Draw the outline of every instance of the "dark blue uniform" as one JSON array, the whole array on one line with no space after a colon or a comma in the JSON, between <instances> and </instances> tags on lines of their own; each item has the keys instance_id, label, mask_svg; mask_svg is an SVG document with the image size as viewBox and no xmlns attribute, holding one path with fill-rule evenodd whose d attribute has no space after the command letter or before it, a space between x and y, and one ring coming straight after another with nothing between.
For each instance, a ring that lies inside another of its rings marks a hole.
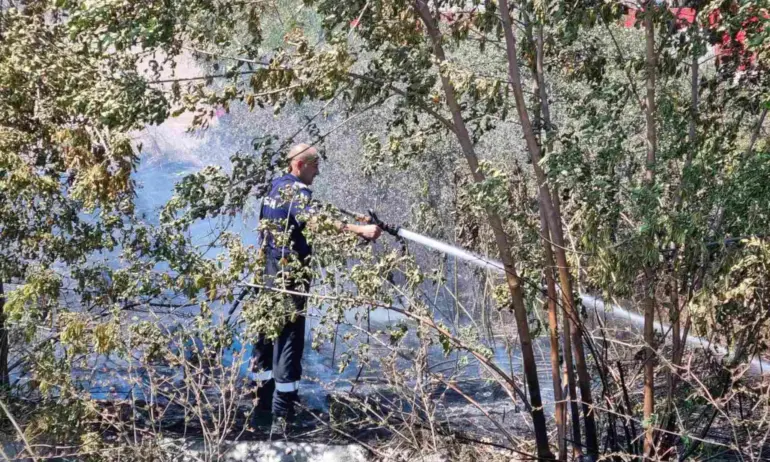
<instances>
[{"instance_id":1,"label":"dark blue uniform","mask_svg":"<svg viewBox=\"0 0 770 462\"><path fill-rule=\"evenodd\" d=\"M263 243L265 250L270 251L272 256L279 259L284 257L288 258L290 253L294 253L303 263L309 257L312 251L303 233L305 226L305 220L310 212L310 202L312 198L312 191L296 177L290 173L273 180L270 193L263 201L261 212L261 219L273 221L282 229L289 232L291 243L290 248L282 247L276 244L274 236L269 233L263 237Z\"/></svg>"},{"instance_id":2,"label":"dark blue uniform","mask_svg":"<svg viewBox=\"0 0 770 462\"><path fill-rule=\"evenodd\" d=\"M258 392L259 406L267 411L271 406L273 415L285 417L293 412L294 403L298 400L298 389L302 371L301 360L304 348L305 318L304 314L307 297L299 295L291 295L293 304L298 314L293 322L287 322L278 338L271 342L261 334L254 347L254 360L252 378L261 382L261 386ZM262 233L262 247L266 254L266 279L272 279L281 272L286 273L290 269L282 265L297 258L302 266L307 264L312 251L303 233L310 210L311 190L295 176L290 173L273 180L270 194L262 200L261 220L268 220L272 225L276 225L280 231ZM289 273L287 278L280 279L289 283L281 288L299 292L307 292L309 285L308 281L298 281ZM282 246L278 243L275 234L288 232L290 244ZM265 283L271 286L271 280Z\"/></svg>"}]
</instances>

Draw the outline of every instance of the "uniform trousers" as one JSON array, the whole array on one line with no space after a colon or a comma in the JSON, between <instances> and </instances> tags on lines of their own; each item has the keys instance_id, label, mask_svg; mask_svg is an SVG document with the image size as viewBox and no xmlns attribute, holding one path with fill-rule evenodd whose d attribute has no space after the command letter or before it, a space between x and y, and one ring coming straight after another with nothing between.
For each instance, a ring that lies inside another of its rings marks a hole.
<instances>
[{"instance_id":1,"label":"uniform trousers","mask_svg":"<svg viewBox=\"0 0 770 462\"><path fill-rule=\"evenodd\" d=\"M303 295L287 295L290 299L296 314L293 319L288 319L278 337L272 340L260 333L254 346L253 355L252 377L260 383L257 393L259 408L264 411L271 410L274 416L288 418L293 416L295 404L298 400L298 390L302 372L301 360L304 352L305 334L305 310L307 299L308 283L296 283L289 278L289 283L282 287L289 291L302 292ZM275 280L282 277L278 259L267 256L266 272L267 285L277 286Z\"/></svg>"}]
</instances>

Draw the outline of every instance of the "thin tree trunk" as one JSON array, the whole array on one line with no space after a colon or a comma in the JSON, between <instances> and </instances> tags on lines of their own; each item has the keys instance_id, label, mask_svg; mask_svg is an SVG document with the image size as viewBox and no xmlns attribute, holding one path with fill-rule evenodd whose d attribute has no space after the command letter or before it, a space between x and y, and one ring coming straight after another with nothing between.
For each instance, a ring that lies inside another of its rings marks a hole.
<instances>
[{"instance_id":1,"label":"thin tree trunk","mask_svg":"<svg viewBox=\"0 0 770 462\"><path fill-rule=\"evenodd\" d=\"M644 395L643 414L646 425L644 444L644 458L654 458L654 433L655 422L652 421L655 407L654 400L655 343L654 332L655 298L655 269L648 266L645 270L646 281L644 298L642 303L644 308L644 339L646 346L646 350L644 370ZM656 69L655 34L653 19L654 2L647 0L645 6L646 60L646 109L645 107L647 147L645 182L651 189L655 182L655 173L657 138L655 120L656 107L655 102Z\"/></svg>"},{"instance_id":2,"label":"thin tree trunk","mask_svg":"<svg viewBox=\"0 0 770 462\"><path fill-rule=\"evenodd\" d=\"M566 438L566 402L562 393L562 385L559 349L558 306L558 296L554 276L554 259L550 241L551 237L545 212L546 207L540 206L540 213L541 233L543 237L543 244L545 265L544 272L546 282L547 298L546 302L549 324L550 355L552 370L552 378L555 403L555 419L557 427L558 457L559 461L566 461L567 457ZM543 27L540 23L537 28L536 55L535 70L536 74L535 85L535 93L538 103L537 107L540 111L546 132L546 145L550 147L552 139L551 130L550 112L545 85L543 69ZM578 443L579 441L579 416L575 416L578 427ZM573 403L577 410L577 402ZM530 27L527 32L531 34Z\"/></svg>"},{"instance_id":3,"label":"thin tree trunk","mask_svg":"<svg viewBox=\"0 0 770 462\"><path fill-rule=\"evenodd\" d=\"M681 336L681 322L679 302L679 293L677 277L677 272L675 269L672 278L671 287L669 291L669 302L673 317L672 326L672 357L674 366L680 366L676 363L676 359L683 344ZM670 374L671 380L670 384L671 392L673 392L674 382L675 381L673 371Z\"/></svg>"},{"instance_id":4,"label":"thin tree trunk","mask_svg":"<svg viewBox=\"0 0 770 462\"><path fill-rule=\"evenodd\" d=\"M689 122L689 129L688 131L691 148L688 152L689 154L685 167L689 167L692 159L694 149L697 143L697 121L699 112L698 108L699 104L699 65L698 56L694 54L692 58L691 67L691 114Z\"/></svg>"},{"instance_id":5,"label":"thin tree trunk","mask_svg":"<svg viewBox=\"0 0 770 462\"><path fill-rule=\"evenodd\" d=\"M564 371L567 381L570 406L572 429L573 453L573 459L582 455L580 416L577 395L577 390L573 359L572 355L571 336L571 323L565 307L563 314L562 338L564 359Z\"/></svg>"},{"instance_id":6,"label":"thin tree trunk","mask_svg":"<svg viewBox=\"0 0 770 462\"><path fill-rule=\"evenodd\" d=\"M757 125L755 130L752 135L748 149L747 149L745 157L748 158L752 155L754 146L761 132L761 129L764 123L764 121L768 112L768 108L763 108Z\"/></svg>"},{"instance_id":7,"label":"thin tree trunk","mask_svg":"<svg viewBox=\"0 0 770 462\"><path fill-rule=\"evenodd\" d=\"M544 68L543 64L544 58L544 32L542 24L538 24L535 44L536 48L536 52L535 71L542 114L541 113L544 123L544 127L546 131L547 142L546 146L550 149L552 142L552 138L551 133L553 128L550 113L550 106L548 100L547 90L545 85Z\"/></svg>"},{"instance_id":8,"label":"thin tree trunk","mask_svg":"<svg viewBox=\"0 0 770 462\"><path fill-rule=\"evenodd\" d=\"M562 395L562 387L560 370L559 351L558 316L557 305L558 296L556 288L553 271L554 262L550 243L545 240L550 236L546 219L542 207L540 214L541 226L541 232L544 237L543 242L545 261L544 275L546 280L547 296L546 305L548 310L550 351L554 397L556 403L555 410L555 418L557 427L558 455L558 460L566 462L567 456L565 430L566 403Z\"/></svg>"},{"instance_id":9,"label":"thin tree trunk","mask_svg":"<svg viewBox=\"0 0 770 462\"><path fill-rule=\"evenodd\" d=\"M0 388L6 388L10 383L9 377L8 362L9 347L8 336L8 332L5 313L4 311L5 297L4 287L2 281L0 281Z\"/></svg>"},{"instance_id":10,"label":"thin tree trunk","mask_svg":"<svg viewBox=\"0 0 770 462\"><path fill-rule=\"evenodd\" d=\"M562 313L562 337L564 361L564 372L568 386L572 427L573 449L573 459L581 456L583 452L582 448L582 444L580 420L580 415L577 396L577 388L573 356L571 333L572 332L570 314L567 308L568 304L566 302L562 304L563 308ZM553 193L552 198L554 207L560 215L560 201L557 188Z\"/></svg>"},{"instance_id":11,"label":"thin tree trunk","mask_svg":"<svg viewBox=\"0 0 770 462\"><path fill-rule=\"evenodd\" d=\"M558 296L554 276L554 263L550 233L545 212L545 207L541 206L539 215L544 256L544 265L543 272L546 283L546 298L544 306L548 314L550 349L550 355L555 406L555 418L557 429L558 460L565 461L567 456L565 433L565 424L566 404L563 400L562 391L559 354L558 313ZM541 111L547 110L547 102L541 101L545 94L540 88L540 78L534 81L535 117L539 117ZM537 60L542 61L541 49L538 45L537 54ZM539 38L542 38L542 26L539 30ZM531 34L530 27L527 32Z\"/></svg>"},{"instance_id":12,"label":"thin tree trunk","mask_svg":"<svg viewBox=\"0 0 770 462\"><path fill-rule=\"evenodd\" d=\"M620 383L624 403L627 410L627 415L632 418L629 419L631 430L631 438L628 438L629 453L634 454L638 454L637 433L633 417L633 409L625 380L623 365L620 361L617 361L617 369L619 373Z\"/></svg>"},{"instance_id":13,"label":"thin tree trunk","mask_svg":"<svg viewBox=\"0 0 770 462\"><path fill-rule=\"evenodd\" d=\"M679 288L679 281L680 275L674 260L674 268L669 296L669 301L672 311L672 364L675 368L668 372L667 388L667 408L664 414L667 419L665 428L666 432L662 442L661 453L666 454L666 458L670 458L669 449L676 441L674 434L676 422L676 414L672 412L673 405L678 379L676 375L676 368L681 366L686 343L688 326L686 326L684 335L682 335L682 307L679 302L679 293L686 287ZM682 180L676 192L674 199L675 210L679 211L682 203L682 193L684 177L692 162L694 155L697 150L697 120L699 116L699 66L698 55L693 54L691 61L691 94L690 117L688 127L688 138L689 146L682 171ZM697 21L691 26L697 29ZM680 253L678 248L675 257ZM688 282L683 280L685 287ZM681 252L686 252L682 247Z\"/></svg>"},{"instance_id":14,"label":"thin tree trunk","mask_svg":"<svg viewBox=\"0 0 770 462\"><path fill-rule=\"evenodd\" d=\"M675 367L680 366L678 359L682 358L680 352L683 351L685 343L681 336L681 313L679 301L679 294L678 273L675 268L673 276L670 291L670 308L674 315L672 330L672 362ZM670 385L672 394L676 383L674 371L671 371L670 377L672 378Z\"/></svg>"},{"instance_id":15,"label":"thin tree trunk","mask_svg":"<svg viewBox=\"0 0 770 462\"><path fill-rule=\"evenodd\" d=\"M495 239L506 274L506 281L512 297L513 311L516 321L529 393L538 457L546 460L555 459L549 447L547 427L541 397L537 369L527 317L527 313L520 279L516 272L508 238L504 231L501 219L495 212L487 209L487 217L494 234ZM443 90L451 113L456 136L471 170L475 182L480 183L485 180L484 174L479 170L478 159L459 106L453 85L444 71L439 70ZM427 31L432 43L434 54L441 65L447 61L443 48L441 32L425 0L415 0L416 10Z\"/></svg>"},{"instance_id":16,"label":"thin tree trunk","mask_svg":"<svg viewBox=\"0 0 770 462\"><path fill-rule=\"evenodd\" d=\"M540 205L546 208L545 212L554 245L554 251L559 271L559 279L568 317L572 317L571 332L583 408L586 431L586 446L589 454L598 455L598 443L591 391L591 379L587 369L579 319L575 308L568 263L565 250L561 217L554 207L545 176L540 165L542 159L540 147L537 142L524 100L516 48L516 41L511 24L507 0L500 0L499 4L505 37L509 75L520 121L539 187Z\"/></svg>"}]
</instances>

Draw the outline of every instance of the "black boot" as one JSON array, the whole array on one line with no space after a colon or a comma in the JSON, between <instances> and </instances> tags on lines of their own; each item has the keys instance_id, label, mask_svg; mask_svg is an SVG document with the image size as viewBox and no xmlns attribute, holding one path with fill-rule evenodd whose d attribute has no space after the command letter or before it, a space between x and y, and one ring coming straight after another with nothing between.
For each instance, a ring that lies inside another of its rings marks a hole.
<instances>
[{"instance_id":1,"label":"black boot","mask_svg":"<svg viewBox=\"0 0 770 462\"><path fill-rule=\"evenodd\" d=\"M262 382L257 382L258 386L256 389L257 409L268 413L272 411L273 403L273 398L275 390L275 382L272 380Z\"/></svg>"},{"instance_id":2,"label":"black boot","mask_svg":"<svg viewBox=\"0 0 770 462\"><path fill-rule=\"evenodd\" d=\"M273 421L273 417L271 412L258 409L255 408L252 413L250 419L249 423L251 427L255 430L259 430L264 431L270 429Z\"/></svg>"},{"instance_id":3,"label":"black boot","mask_svg":"<svg viewBox=\"0 0 770 462\"><path fill-rule=\"evenodd\" d=\"M250 382L248 397L252 402L253 407L251 416L248 424L255 430L269 430L272 423L272 400L275 386L273 380L265 382L260 382L254 381Z\"/></svg>"},{"instance_id":4,"label":"black boot","mask_svg":"<svg viewBox=\"0 0 770 462\"><path fill-rule=\"evenodd\" d=\"M289 438L290 428L290 424L285 416L275 416L272 420L272 424L270 430L269 441L279 441L284 440Z\"/></svg>"}]
</instances>

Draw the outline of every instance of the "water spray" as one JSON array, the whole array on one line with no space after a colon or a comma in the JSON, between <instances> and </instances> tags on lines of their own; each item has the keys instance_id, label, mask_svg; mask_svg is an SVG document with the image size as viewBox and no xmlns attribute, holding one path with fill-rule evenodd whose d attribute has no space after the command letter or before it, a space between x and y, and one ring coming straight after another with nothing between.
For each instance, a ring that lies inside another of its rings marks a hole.
<instances>
[{"instance_id":1,"label":"water spray","mask_svg":"<svg viewBox=\"0 0 770 462\"><path fill-rule=\"evenodd\" d=\"M506 270L501 262L454 246L403 228L399 226L390 225L380 220L374 212L370 210L368 223L377 224L380 228L399 239L405 239L445 254L450 255L486 270L491 270L504 274ZM623 320L639 327L644 326L644 319L642 315L628 310L616 304L609 303L591 294L580 293L581 303L586 309L592 308L596 309L600 307L614 318ZM698 336L688 335L685 341L692 346L707 349L719 356L730 357L730 351L725 347ZM753 358L750 363L750 373L758 375L770 374L770 364L759 358ZM660 332L667 332L671 327L659 321L654 328ZM343 210L343 213L353 216L360 216ZM727 245L727 241L719 241L719 245Z\"/></svg>"},{"instance_id":2,"label":"water spray","mask_svg":"<svg viewBox=\"0 0 770 462\"><path fill-rule=\"evenodd\" d=\"M409 230L396 225L389 224L382 221L373 210L369 210L367 216L347 211L343 209L338 209L343 213L362 221L379 226L382 230L390 234L400 240L407 240L435 250L444 254L453 256L477 266L483 269L493 270L501 273L505 273L504 265L500 262L480 255Z\"/></svg>"},{"instance_id":3,"label":"water spray","mask_svg":"<svg viewBox=\"0 0 770 462\"><path fill-rule=\"evenodd\" d=\"M406 240L454 257L486 270L491 270L503 274L507 271L501 262L469 251L389 223L383 222L372 209L365 215L341 209L337 209L342 213L353 218L357 221L376 225L403 243ZM624 320L638 327L644 326L644 318L640 314L629 311L619 305L606 302L595 296L585 293L580 294L582 304L586 309L602 307L607 314L615 318ZM686 342L691 345L708 349L720 356L730 357L729 349L700 337L688 335ZM750 364L750 372L757 375L762 375L770 373L770 364L759 358L754 358ZM227 323L246 293L245 289L238 300L231 309L227 319ZM655 324L655 329L661 332L667 332L671 326L660 322Z\"/></svg>"}]
</instances>

